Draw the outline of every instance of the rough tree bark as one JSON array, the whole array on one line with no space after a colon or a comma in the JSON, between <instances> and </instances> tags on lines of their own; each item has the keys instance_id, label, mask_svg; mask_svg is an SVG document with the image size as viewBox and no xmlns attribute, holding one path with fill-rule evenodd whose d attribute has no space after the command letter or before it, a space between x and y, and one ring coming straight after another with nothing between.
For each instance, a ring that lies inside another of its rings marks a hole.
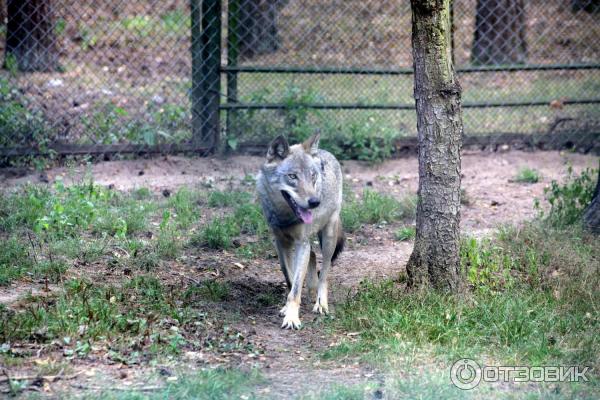
<instances>
[{"instance_id":1,"label":"rough tree bark","mask_svg":"<svg viewBox=\"0 0 600 400\"><path fill-rule=\"evenodd\" d=\"M419 181L415 245L407 265L409 287L432 286L437 289L459 291L461 287L459 244L461 147L463 130L461 110L461 91L452 62L451 53L450 0L411 0L413 33L412 40L414 67L414 93L416 102L419 149Z\"/></svg>"},{"instance_id":2,"label":"rough tree bark","mask_svg":"<svg viewBox=\"0 0 600 400\"><path fill-rule=\"evenodd\" d=\"M10 57L14 57L18 69L22 71L55 71L59 66L51 0L7 0L7 26L5 56L5 67Z\"/></svg>"},{"instance_id":3,"label":"rough tree bark","mask_svg":"<svg viewBox=\"0 0 600 400\"><path fill-rule=\"evenodd\" d=\"M478 65L517 64L526 62L527 48L525 34L526 21L524 0L477 0L475 32L472 48L471 63Z\"/></svg>"},{"instance_id":4,"label":"rough tree bark","mask_svg":"<svg viewBox=\"0 0 600 400\"><path fill-rule=\"evenodd\" d=\"M600 167L598 173L598 179L596 187L593 196L592 200L584 212L583 217L584 226L593 233L600 234Z\"/></svg>"}]
</instances>

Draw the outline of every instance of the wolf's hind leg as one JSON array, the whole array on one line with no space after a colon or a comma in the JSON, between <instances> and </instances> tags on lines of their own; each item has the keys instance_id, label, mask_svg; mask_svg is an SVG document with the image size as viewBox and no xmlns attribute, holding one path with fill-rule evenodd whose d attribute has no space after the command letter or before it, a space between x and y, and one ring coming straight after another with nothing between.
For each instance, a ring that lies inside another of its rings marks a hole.
<instances>
[{"instance_id":1,"label":"wolf's hind leg","mask_svg":"<svg viewBox=\"0 0 600 400\"><path fill-rule=\"evenodd\" d=\"M318 283L318 278L317 267L316 256L315 252L311 250L310 258L308 267L307 276L307 283L308 295L309 299L315 299Z\"/></svg>"}]
</instances>

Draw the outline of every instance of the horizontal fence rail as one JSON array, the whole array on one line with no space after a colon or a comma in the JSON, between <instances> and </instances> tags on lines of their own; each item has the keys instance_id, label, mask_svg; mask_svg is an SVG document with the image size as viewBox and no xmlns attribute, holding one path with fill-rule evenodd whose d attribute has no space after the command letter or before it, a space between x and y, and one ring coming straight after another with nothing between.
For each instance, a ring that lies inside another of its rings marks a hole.
<instances>
[{"instance_id":1,"label":"horizontal fence rail","mask_svg":"<svg viewBox=\"0 0 600 400\"><path fill-rule=\"evenodd\" d=\"M305 67L283 66L222 66L220 71L230 73L261 73L284 74L288 73L297 74L341 74L364 75L413 75L413 68L393 69L343 68L344 67ZM543 65L511 65L462 67L455 70L459 73L505 72L532 71L576 70L593 70L600 69L600 64L553 64Z\"/></svg>"}]
</instances>

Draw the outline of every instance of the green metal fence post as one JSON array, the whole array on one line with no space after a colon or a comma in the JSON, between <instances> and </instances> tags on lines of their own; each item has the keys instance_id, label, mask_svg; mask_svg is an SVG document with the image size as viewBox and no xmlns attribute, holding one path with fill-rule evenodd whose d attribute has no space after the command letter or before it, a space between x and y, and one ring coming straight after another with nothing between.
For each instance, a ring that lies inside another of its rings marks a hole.
<instances>
[{"instance_id":1,"label":"green metal fence post","mask_svg":"<svg viewBox=\"0 0 600 400\"><path fill-rule=\"evenodd\" d=\"M220 68L221 46L221 0L191 0L192 72L192 143L194 147L200 147L209 146L213 151L218 148L220 135L220 117L219 113L220 99Z\"/></svg>"},{"instance_id":2,"label":"green metal fence post","mask_svg":"<svg viewBox=\"0 0 600 400\"><path fill-rule=\"evenodd\" d=\"M227 67L236 67L238 63L239 51L239 34L238 30L239 22L239 0L229 0L228 5L227 53ZM238 73L234 69L233 71L227 71L227 102L237 103L237 85ZM226 131L227 135L232 135L234 124L236 111L227 109Z\"/></svg>"}]
</instances>

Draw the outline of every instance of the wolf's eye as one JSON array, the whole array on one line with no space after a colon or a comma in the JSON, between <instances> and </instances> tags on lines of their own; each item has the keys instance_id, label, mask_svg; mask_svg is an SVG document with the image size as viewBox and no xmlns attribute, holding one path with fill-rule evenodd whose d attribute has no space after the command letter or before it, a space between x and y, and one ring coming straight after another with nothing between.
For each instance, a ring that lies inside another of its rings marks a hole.
<instances>
[{"instance_id":1,"label":"wolf's eye","mask_svg":"<svg viewBox=\"0 0 600 400\"><path fill-rule=\"evenodd\" d=\"M288 174L288 178L292 180L296 180L298 179L296 174Z\"/></svg>"}]
</instances>

